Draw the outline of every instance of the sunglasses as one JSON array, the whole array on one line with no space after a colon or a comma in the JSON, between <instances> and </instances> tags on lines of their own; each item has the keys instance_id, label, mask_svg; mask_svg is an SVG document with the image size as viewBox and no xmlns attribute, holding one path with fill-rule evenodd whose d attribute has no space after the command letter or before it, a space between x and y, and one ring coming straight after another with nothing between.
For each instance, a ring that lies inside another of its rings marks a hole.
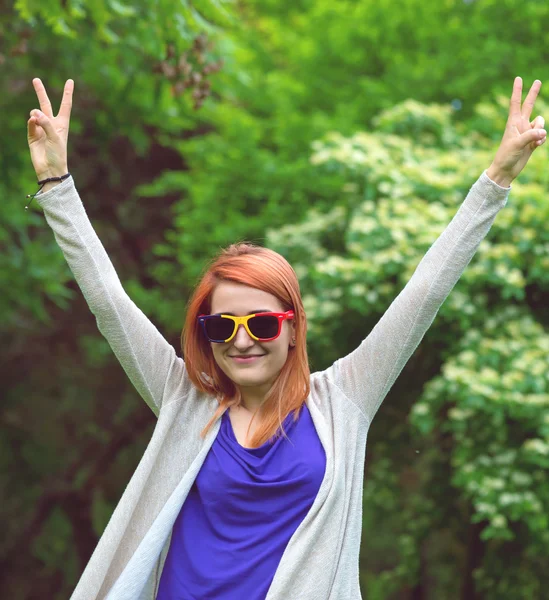
<instances>
[{"instance_id":1,"label":"sunglasses","mask_svg":"<svg viewBox=\"0 0 549 600\"><path fill-rule=\"evenodd\" d=\"M206 337L210 342L223 343L229 342L235 337L239 324L243 324L247 332L251 338L257 341L264 342L274 340L280 335L283 321L294 319L294 314L293 310L289 310L283 313L273 312L260 313L239 317L228 315L199 315L198 320L202 327Z\"/></svg>"}]
</instances>

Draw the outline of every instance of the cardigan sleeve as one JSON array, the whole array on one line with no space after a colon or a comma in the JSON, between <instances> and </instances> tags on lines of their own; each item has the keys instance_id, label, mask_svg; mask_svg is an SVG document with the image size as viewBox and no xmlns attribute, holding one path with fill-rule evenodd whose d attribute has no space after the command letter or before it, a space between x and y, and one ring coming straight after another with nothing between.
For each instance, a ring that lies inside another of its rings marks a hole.
<instances>
[{"instance_id":1,"label":"cardigan sleeve","mask_svg":"<svg viewBox=\"0 0 549 600\"><path fill-rule=\"evenodd\" d=\"M511 188L503 188L492 181L484 171L472 187L453 219L423 257L409 281L362 343L348 355L336 361L324 373L361 411L371 421L388 392L432 323L438 311L474 255L480 243L487 234L497 214L505 205Z\"/></svg>"},{"instance_id":2,"label":"cardigan sleeve","mask_svg":"<svg viewBox=\"0 0 549 600\"><path fill-rule=\"evenodd\" d=\"M109 344L135 388L157 417L164 400L178 391L174 388L183 386L186 375L184 362L151 322L127 295L108 256L87 215L71 176L46 192L37 194L34 199L43 207L46 220L52 229L56 239L97 323L98 328Z\"/></svg>"}]
</instances>

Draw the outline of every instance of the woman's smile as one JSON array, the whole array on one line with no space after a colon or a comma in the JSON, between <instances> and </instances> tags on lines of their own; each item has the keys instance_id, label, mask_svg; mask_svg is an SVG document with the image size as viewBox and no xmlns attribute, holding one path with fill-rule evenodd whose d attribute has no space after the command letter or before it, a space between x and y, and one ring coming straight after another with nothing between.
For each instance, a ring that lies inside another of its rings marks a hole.
<instances>
[{"instance_id":1,"label":"woman's smile","mask_svg":"<svg viewBox=\"0 0 549 600\"><path fill-rule=\"evenodd\" d=\"M239 356L230 356L236 363L241 364L246 364L255 362L265 355L251 355L243 357Z\"/></svg>"}]
</instances>

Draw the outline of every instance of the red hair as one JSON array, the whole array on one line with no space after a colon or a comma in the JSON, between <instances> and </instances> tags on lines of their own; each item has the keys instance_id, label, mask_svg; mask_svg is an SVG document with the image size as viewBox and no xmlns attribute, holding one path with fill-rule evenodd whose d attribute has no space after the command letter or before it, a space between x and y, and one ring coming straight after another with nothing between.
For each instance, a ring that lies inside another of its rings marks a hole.
<instances>
[{"instance_id":1,"label":"red hair","mask_svg":"<svg viewBox=\"0 0 549 600\"><path fill-rule=\"evenodd\" d=\"M186 317L181 339L183 355L189 377L198 390L217 397L220 405L201 433L203 439L217 419L230 407L241 405L241 393L231 379L220 369L215 360L209 342L205 337L197 319L200 314L210 314L213 290L221 281L228 281L243 284L273 294L281 303L285 310L294 310L296 345L289 348L287 359L275 382L267 394L261 407L262 419L250 442L250 447L258 447L267 441L279 435L279 429L287 437L281 422L294 410L294 421L299 418L300 411L310 391L310 372L306 344L307 323L296 273L286 259L275 251L247 242L240 242L223 249L208 264L188 303Z\"/></svg>"}]
</instances>

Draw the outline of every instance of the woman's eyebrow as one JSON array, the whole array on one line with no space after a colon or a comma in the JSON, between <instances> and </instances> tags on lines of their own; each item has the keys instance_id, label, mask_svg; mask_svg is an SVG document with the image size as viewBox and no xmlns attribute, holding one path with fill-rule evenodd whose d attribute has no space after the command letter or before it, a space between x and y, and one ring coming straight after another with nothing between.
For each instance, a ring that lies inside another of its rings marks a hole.
<instances>
[{"instance_id":1,"label":"woman's eyebrow","mask_svg":"<svg viewBox=\"0 0 549 600\"><path fill-rule=\"evenodd\" d=\"M257 310L253 310L248 313L248 314L252 314L268 312L277 312L270 309L259 309ZM224 314L233 316L237 316L233 313L225 311L212 314L216 315L220 315Z\"/></svg>"}]
</instances>

